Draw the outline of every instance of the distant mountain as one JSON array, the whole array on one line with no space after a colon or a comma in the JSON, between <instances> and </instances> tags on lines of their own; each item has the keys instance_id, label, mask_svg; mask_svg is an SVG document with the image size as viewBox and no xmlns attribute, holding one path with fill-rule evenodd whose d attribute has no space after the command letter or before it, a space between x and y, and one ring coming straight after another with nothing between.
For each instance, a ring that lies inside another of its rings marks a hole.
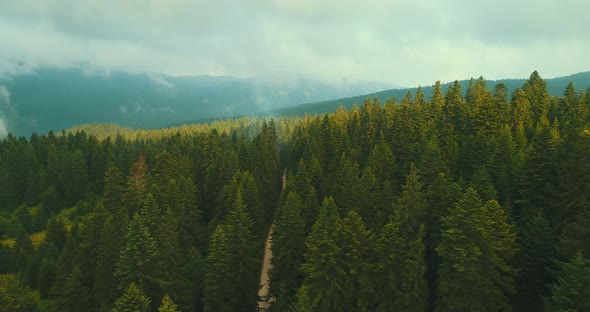
<instances>
[{"instance_id":1,"label":"distant mountain","mask_svg":"<svg viewBox=\"0 0 590 312\"><path fill-rule=\"evenodd\" d=\"M383 105L389 98L396 98L398 102L406 95L408 91L415 95L417 88L398 88L355 96L332 100L303 104L271 111L271 115L302 115L306 113L311 114L320 114L328 112L332 112L342 105L349 109L355 104L361 105L365 99L377 97ZM554 96L561 96L571 80L577 89L586 89L590 87L590 72L582 72L572 75L549 79L545 79L549 93ZM527 79L502 79L500 80L486 80L488 89L492 90L497 83L504 83L507 87L510 96L515 89L523 86ZM433 86L421 87L427 99L429 99L433 90ZM467 90L469 80L460 80L463 92ZM446 83L442 85L444 92L452 83Z\"/></svg>"},{"instance_id":2,"label":"distant mountain","mask_svg":"<svg viewBox=\"0 0 590 312\"><path fill-rule=\"evenodd\" d=\"M367 93L392 88L394 85L377 82L357 82L325 83L309 79L278 74L264 77L242 78L223 76L184 76L178 77L155 74L133 74L118 72L103 74L89 71L82 68L68 69L42 68L29 73L7 78L0 78L0 136L7 130L18 135L28 135L34 132L60 131L74 125L104 122L139 128L155 128L190 120L218 118L255 114L303 103L320 101Z\"/></svg>"}]
</instances>

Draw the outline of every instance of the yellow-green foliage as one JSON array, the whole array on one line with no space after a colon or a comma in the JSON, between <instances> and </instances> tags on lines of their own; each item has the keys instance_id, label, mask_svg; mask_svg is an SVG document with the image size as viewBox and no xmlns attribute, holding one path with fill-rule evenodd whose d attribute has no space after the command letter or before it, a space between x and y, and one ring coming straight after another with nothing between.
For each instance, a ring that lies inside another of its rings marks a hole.
<instances>
[{"instance_id":1,"label":"yellow-green foliage","mask_svg":"<svg viewBox=\"0 0 590 312\"><path fill-rule=\"evenodd\" d=\"M0 246L9 247L14 247L16 243L16 240L12 238L8 238L6 239L0 240Z\"/></svg>"},{"instance_id":2,"label":"yellow-green foliage","mask_svg":"<svg viewBox=\"0 0 590 312\"><path fill-rule=\"evenodd\" d=\"M32 246L36 249L38 249L40 245L46 238L46 230L38 232L37 232L30 235L31 243L32 241Z\"/></svg>"},{"instance_id":3,"label":"yellow-green foliage","mask_svg":"<svg viewBox=\"0 0 590 312\"><path fill-rule=\"evenodd\" d=\"M264 122L269 122L272 117L240 117L233 119L225 119L207 123L195 124L188 124L167 128L149 130L143 129L134 129L113 124L99 123L74 126L63 133L75 133L83 131L87 134L95 136L98 140L103 140L109 137L113 140L118 134L127 140L155 140L179 134L183 136L194 135L200 133L208 133L215 130L221 133L230 134L233 130L248 137L253 137L258 134ZM300 123L303 118L299 117L275 117L273 118L278 136L285 141L289 138L296 125Z\"/></svg>"},{"instance_id":4,"label":"yellow-green foliage","mask_svg":"<svg viewBox=\"0 0 590 312\"><path fill-rule=\"evenodd\" d=\"M39 205L37 206L29 207L29 211L31 215L31 216L36 217L37 217L37 216L39 212L40 207Z\"/></svg>"}]
</instances>

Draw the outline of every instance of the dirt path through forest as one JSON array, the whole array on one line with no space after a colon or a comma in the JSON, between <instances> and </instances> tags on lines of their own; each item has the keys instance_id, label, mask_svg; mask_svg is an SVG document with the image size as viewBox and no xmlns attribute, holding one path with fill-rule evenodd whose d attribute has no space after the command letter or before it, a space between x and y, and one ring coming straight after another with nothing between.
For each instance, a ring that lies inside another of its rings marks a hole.
<instances>
[{"instance_id":1,"label":"dirt path through forest","mask_svg":"<svg viewBox=\"0 0 590 312\"><path fill-rule=\"evenodd\" d=\"M269 295L269 280L270 282L269 272L272 267L271 258L272 258L271 239L272 234L274 226L275 225L271 225L268 235L266 240L265 247L264 257L261 270L259 287L258 295L261 299L258 303L258 307L259 311L264 311L268 309L272 301L272 297L268 302L263 300Z\"/></svg>"},{"instance_id":2,"label":"dirt path through forest","mask_svg":"<svg viewBox=\"0 0 590 312\"><path fill-rule=\"evenodd\" d=\"M269 285L270 279L269 272L272 268L272 262L271 264L272 254L272 246L271 239L274 227L274 224L272 224L269 230L265 244L265 248L263 261L261 271L260 278L258 295L260 299L258 302L258 311L266 311L270 306L274 298L269 298L267 302L266 300L269 294ZM286 185L287 169L285 168L283 172L282 181L282 191L284 191Z\"/></svg>"}]
</instances>

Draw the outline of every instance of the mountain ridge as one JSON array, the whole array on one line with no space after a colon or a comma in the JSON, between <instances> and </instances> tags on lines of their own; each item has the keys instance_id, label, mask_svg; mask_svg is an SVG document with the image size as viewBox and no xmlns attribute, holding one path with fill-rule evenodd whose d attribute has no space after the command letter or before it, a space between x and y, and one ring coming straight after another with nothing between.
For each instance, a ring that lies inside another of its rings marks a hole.
<instances>
[{"instance_id":1,"label":"mountain ridge","mask_svg":"<svg viewBox=\"0 0 590 312\"><path fill-rule=\"evenodd\" d=\"M360 95L338 99L301 104L268 112L271 115L286 116L309 114L320 114L336 110L338 107L343 106L349 109L355 104L359 105L363 103L366 98L371 98L378 97L382 104L388 99L393 98L400 100L405 96L408 91L415 95L418 87L410 87L412 88L392 89L386 90ZM585 90L590 87L590 70L569 75L552 78L544 79L547 83L547 89L552 96L561 96L571 80L578 90L583 89ZM513 93L516 88L520 88L528 80L524 78L513 78L510 79L486 80L487 88L492 90L497 83L503 83L507 85L509 97ZM434 84L429 86L421 87L426 99L430 98ZM466 92L470 79L459 80L464 94ZM447 82L441 85L444 93L453 82Z\"/></svg>"},{"instance_id":2,"label":"mountain ridge","mask_svg":"<svg viewBox=\"0 0 590 312\"><path fill-rule=\"evenodd\" d=\"M31 72L0 78L0 87L4 91L0 95L0 120L6 129L17 135L29 135L33 132L59 131L76 125L90 123L116 123L133 128L157 128L195 118L225 118L241 115L249 115L306 102L336 98L389 88L391 84L376 82L361 82L337 85L300 77L285 77L281 78L216 76L203 75L189 76L169 76L160 74L113 72L105 73L88 71L83 68L39 68Z\"/></svg>"}]
</instances>

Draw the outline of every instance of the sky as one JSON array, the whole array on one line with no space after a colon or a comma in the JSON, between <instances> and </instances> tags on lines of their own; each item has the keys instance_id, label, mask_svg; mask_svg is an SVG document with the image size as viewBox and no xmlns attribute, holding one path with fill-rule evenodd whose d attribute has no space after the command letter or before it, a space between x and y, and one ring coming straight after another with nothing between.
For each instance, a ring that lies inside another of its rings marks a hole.
<instances>
[{"instance_id":1,"label":"sky","mask_svg":"<svg viewBox=\"0 0 590 312\"><path fill-rule=\"evenodd\" d=\"M240 77L275 75L295 75L335 82L373 80L411 87L481 76L487 79L524 78L537 69L544 79L590 70L590 35L587 31L590 0L496 0L492 1L424 0L419 1L375 0L219 0L212 1L188 0L0 0L0 75L11 75L41 66L64 67L82 67L99 72L117 71L159 73L171 75L228 75Z\"/></svg>"}]
</instances>

